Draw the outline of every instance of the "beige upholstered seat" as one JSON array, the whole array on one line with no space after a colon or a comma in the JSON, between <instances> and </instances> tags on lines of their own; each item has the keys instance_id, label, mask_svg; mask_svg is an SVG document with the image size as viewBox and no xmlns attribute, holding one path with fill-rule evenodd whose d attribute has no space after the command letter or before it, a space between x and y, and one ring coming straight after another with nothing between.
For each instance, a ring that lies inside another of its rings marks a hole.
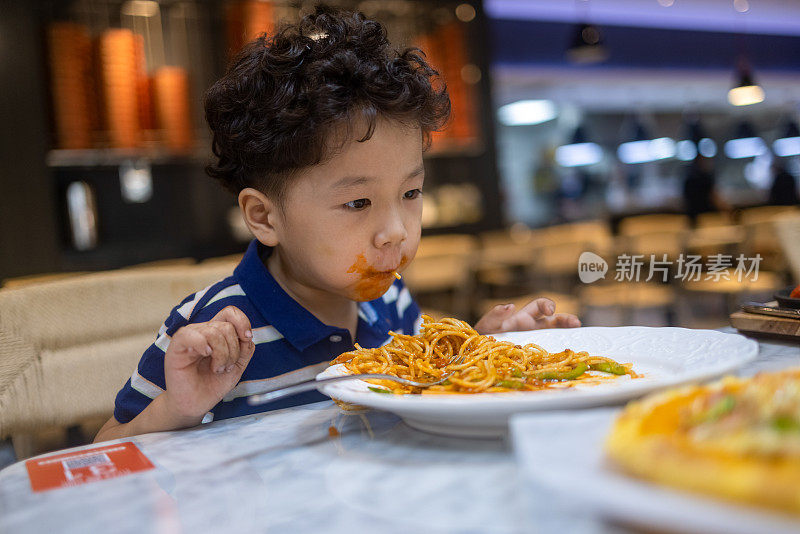
<instances>
[{"instance_id":1,"label":"beige upholstered seat","mask_svg":"<svg viewBox=\"0 0 800 534\"><path fill-rule=\"evenodd\" d=\"M15 289L27 286L49 282L86 274L85 272L60 272L58 273L50 273L16 277L3 280L0 286L5 289Z\"/></svg>"},{"instance_id":2,"label":"beige upholstered seat","mask_svg":"<svg viewBox=\"0 0 800 534\"><path fill-rule=\"evenodd\" d=\"M0 438L20 436L46 427L75 425L88 418L107 417L112 413L115 394L130 376L142 353L153 340L164 319L183 298L230 274L235 265L228 263L119 270L84 275L11 289L0 289Z\"/></svg>"}]
</instances>

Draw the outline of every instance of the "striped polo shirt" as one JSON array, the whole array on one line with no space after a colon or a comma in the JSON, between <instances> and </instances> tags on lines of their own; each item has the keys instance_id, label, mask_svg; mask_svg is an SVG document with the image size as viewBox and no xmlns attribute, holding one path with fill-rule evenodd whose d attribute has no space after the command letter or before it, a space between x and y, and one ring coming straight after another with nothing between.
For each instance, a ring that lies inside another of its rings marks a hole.
<instances>
[{"instance_id":1,"label":"striped polo shirt","mask_svg":"<svg viewBox=\"0 0 800 534\"><path fill-rule=\"evenodd\" d=\"M277 409L328 399L319 392L304 393L260 406L249 406L244 397L266 386L289 384L315 376L336 356L355 347L348 330L324 324L285 292L266 269L264 261L272 250L253 240L233 275L189 296L174 308L157 334L155 342L145 351L135 371L116 397L114 416L120 423L127 423L143 410L153 399L165 391L164 356L173 334L186 324L207 322L226 306L235 306L244 312L250 321L256 346L254 354L239 382L204 418L203 422L234 417L251 413ZM359 304L356 342L366 348L378 347L389 340L389 330L401 333L418 333L420 322L420 310L401 281L397 280L381 298Z\"/></svg>"}]
</instances>

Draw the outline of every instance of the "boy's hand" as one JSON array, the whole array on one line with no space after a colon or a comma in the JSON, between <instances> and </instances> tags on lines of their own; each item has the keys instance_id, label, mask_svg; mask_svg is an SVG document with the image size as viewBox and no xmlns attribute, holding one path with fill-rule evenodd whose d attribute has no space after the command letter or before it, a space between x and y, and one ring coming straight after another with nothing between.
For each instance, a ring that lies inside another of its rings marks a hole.
<instances>
[{"instance_id":1,"label":"boy's hand","mask_svg":"<svg viewBox=\"0 0 800 534\"><path fill-rule=\"evenodd\" d=\"M517 312L513 304L499 305L493 308L482 317L474 327L480 334L490 334L514 331L519 331L549 328L566 328L577 327L581 325L580 321L575 315L562 313L555 314L555 304L552 300L545 298L539 298L530 302Z\"/></svg>"},{"instance_id":2,"label":"boy's hand","mask_svg":"<svg viewBox=\"0 0 800 534\"><path fill-rule=\"evenodd\" d=\"M255 350L249 318L235 306L227 306L206 323L189 324L175 331L165 355L164 365L166 385L165 401L169 411L176 416L191 419L200 419L236 385L249 362Z\"/></svg>"}]
</instances>

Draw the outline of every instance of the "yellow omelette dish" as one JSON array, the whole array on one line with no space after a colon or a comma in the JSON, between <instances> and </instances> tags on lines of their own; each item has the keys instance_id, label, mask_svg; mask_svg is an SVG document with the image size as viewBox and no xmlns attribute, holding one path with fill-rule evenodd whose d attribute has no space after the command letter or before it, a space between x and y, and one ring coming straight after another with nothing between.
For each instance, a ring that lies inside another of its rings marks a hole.
<instances>
[{"instance_id":1,"label":"yellow omelette dish","mask_svg":"<svg viewBox=\"0 0 800 534\"><path fill-rule=\"evenodd\" d=\"M707 385L686 387L657 394L627 405L615 423L606 443L607 454L618 467L631 474L660 483L687 490L800 515L800 368L792 368L781 372L763 373L748 379L729 377Z\"/></svg>"}]
</instances>

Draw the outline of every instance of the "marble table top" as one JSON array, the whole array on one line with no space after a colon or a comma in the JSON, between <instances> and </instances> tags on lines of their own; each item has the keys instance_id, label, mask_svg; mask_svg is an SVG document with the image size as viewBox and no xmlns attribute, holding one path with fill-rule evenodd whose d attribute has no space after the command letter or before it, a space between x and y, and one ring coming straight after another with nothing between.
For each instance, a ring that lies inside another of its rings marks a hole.
<instances>
[{"instance_id":1,"label":"marble table top","mask_svg":"<svg viewBox=\"0 0 800 534\"><path fill-rule=\"evenodd\" d=\"M618 532L622 529L588 517L576 523L565 505L542 510L536 491L520 474L509 441L442 437L411 429L394 415L379 412L345 413L330 401L221 421L186 430L142 435L122 441L133 441L155 465L155 469L88 484L33 493L23 461L0 470L0 533L41 532L188 533L221 532L326 532L357 533L371 529L383 533L433 532L439 533ZM759 359L741 370L742 375L800 364L800 346L787 342L761 341Z\"/></svg>"}]
</instances>

